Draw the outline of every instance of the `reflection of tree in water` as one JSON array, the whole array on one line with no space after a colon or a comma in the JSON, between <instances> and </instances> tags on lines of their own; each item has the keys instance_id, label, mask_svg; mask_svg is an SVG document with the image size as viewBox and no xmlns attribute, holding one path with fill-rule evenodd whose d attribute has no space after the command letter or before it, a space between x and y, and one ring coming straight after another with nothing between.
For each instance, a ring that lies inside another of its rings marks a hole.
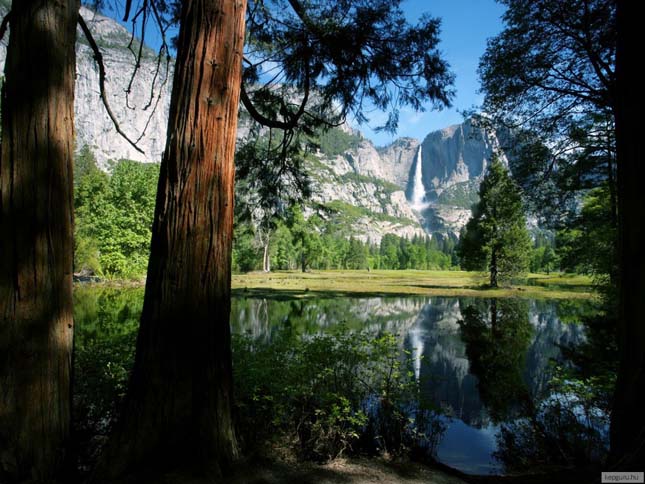
<instances>
[{"instance_id":1,"label":"reflection of tree in water","mask_svg":"<svg viewBox=\"0 0 645 484\"><path fill-rule=\"evenodd\" d=\"M602 430L599 424L604 417L585 404L584 388L567 381L560 381L559 386L554 386L550 373L541 376L541 381L529 388L526 382L526 362L530 357L534 328L539 333L532 346L544 344L540 335L550 335L548 324L529 320L529 307L525 301L510 300L491 300L488 304L470 305L463 312L460 329L470 363L470 372L478 378L479 394L494 420L502 424L497 439L498 448L494 455L510 470L523 470L538 465L550 464L581 465L598 459L603 455ZM553 343L564 344L568 342L563 332L560 339L555 338L550 346L557 348ZM532 311L533 314L549 319L546 312Z\"/></svg>"},{"instance_id":2,"label":"reflection of tree in water","mask_svg":"<svg viewBox=\"0 0 645 484\"><path fill-rule=\"evenodd\" d=\"M531 342L533 330L528 318L528 306L525 301L510 299L498 300L492 299L486 308L470 305L463 312L463 318L459 323L462 339L466 346L466 353L470 362L470 372L477 377L480 397L489 410L491 417L498 422L507 420L509 416L531 412L532 403L531 395L523 377L527 352Z\"/></svg>"}]
</instances>

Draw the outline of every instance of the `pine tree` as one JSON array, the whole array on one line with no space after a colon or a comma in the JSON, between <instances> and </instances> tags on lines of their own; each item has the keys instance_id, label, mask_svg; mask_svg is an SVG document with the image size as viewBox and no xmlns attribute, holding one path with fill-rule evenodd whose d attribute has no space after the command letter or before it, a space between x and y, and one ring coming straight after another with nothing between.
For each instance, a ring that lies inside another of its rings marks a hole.
<instances>
[{"instance_id":1,"label":"pine tree","mask_svg":"<svg viewBox=\"0 0 645 484\"><path fill-rule=\"evenodd\" d=\"M526 227L523 204L519 189L509 175L508 171L497 157L494 157L481 184L479 192L480 201L473 209L473 214L466 226L459 245L459 251L462 267L468 270L482 270L486 267L490 273L490 285L497 288L499 280L507 280L528 270L531 242Z\"/></svg>"}]
</instances>

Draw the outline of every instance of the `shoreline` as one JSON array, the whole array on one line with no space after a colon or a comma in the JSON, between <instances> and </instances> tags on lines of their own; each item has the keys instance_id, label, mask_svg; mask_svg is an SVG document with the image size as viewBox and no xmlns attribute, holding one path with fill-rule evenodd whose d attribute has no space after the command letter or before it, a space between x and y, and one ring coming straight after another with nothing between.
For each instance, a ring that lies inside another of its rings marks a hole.
<instances>
[{"instance_id":1,"label":"shoreline","mask_svg":"<svg viewBox=\"0 0 645 484\"><path fill-rule=\"evenodd\" d=\"M346 270L321 270L304 273L300 271L253 272L232 275L232 296L283 299L350 297L392 297L425 296L496 298L518 297L523 299L578 300L590 300L598 298L591 277L577 274L529 274L523 284L491 288L487 284L487 273L456 271L385 270ZM141 288L145 286L145 279L135 280L107 280L74 283L76 287Z\"/></svg>"}]
</instances>

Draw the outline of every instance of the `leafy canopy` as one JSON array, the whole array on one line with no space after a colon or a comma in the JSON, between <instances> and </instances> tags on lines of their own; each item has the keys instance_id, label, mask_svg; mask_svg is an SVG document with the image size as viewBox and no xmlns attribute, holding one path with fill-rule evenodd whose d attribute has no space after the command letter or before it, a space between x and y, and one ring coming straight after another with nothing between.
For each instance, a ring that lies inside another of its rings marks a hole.
<instances>
[{"instance_id":1,"label":"leafy canopy","mask_svg":"<svg viewBox=\"0 0 645 484\"><path fill-rule=\"evenodd\" d=\"M594 187L605 182L615 183L615 149L613 109L615 105L616 3L612 0L501 0L507 8L504 16L505 28L500 34L489 41L487 49L480 61L479 72L485 97L483 109L495 124L514 127L513 145L504 147L511 156L513 173L533 203L536 213L551 223L557 223L576 208L576 192Z\"/></svg>"}]
</instances>

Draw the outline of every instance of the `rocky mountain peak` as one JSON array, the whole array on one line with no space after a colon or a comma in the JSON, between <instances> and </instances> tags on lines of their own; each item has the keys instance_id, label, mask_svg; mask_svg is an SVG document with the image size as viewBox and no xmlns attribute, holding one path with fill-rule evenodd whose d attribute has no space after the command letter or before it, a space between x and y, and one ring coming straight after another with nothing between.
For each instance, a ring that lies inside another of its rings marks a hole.
<instances>
[{"instance_id":1,"label":"rocky mountain peak","mask_svg":"<svg viewBox=\"0 0 645 484\"><path fill-rule=\"evenodd\" d=\"M400 138L385 147L377 147L354 128L346 125L335 131L339 137L332 149L318 155L318 162L310 167L315 189L314 201L329 205L347 213L355 235L377 243L385 232L408 236L432 232L458 233L470 215L470 207L477 198L477 188L494 151L501 149L496 135L468 121L429 133L422 142L409 137ZM109 168L108 160L124 158L145 162L159 162L165 145L167 120L172 79L172 65L161 64L159 69L153 51L146 49L139 69L134 73L135 55L129 48L131 33L114 20L82 7L81 12L103 53L107 76L106 85L107 97L121 127L146 154L141 154L117 134L100 98L98 70L88 43L79 32L77 47L77 73L75 106L77 147L90 146L103 170ZM4 69L7 36L0 45L0 68ZM6 8L7 0L0 0L0 12ZM238 134L243 135L249 130L242 127ZM418 200L412 201L413 193Z\"/></svg>"}]
</instances>

